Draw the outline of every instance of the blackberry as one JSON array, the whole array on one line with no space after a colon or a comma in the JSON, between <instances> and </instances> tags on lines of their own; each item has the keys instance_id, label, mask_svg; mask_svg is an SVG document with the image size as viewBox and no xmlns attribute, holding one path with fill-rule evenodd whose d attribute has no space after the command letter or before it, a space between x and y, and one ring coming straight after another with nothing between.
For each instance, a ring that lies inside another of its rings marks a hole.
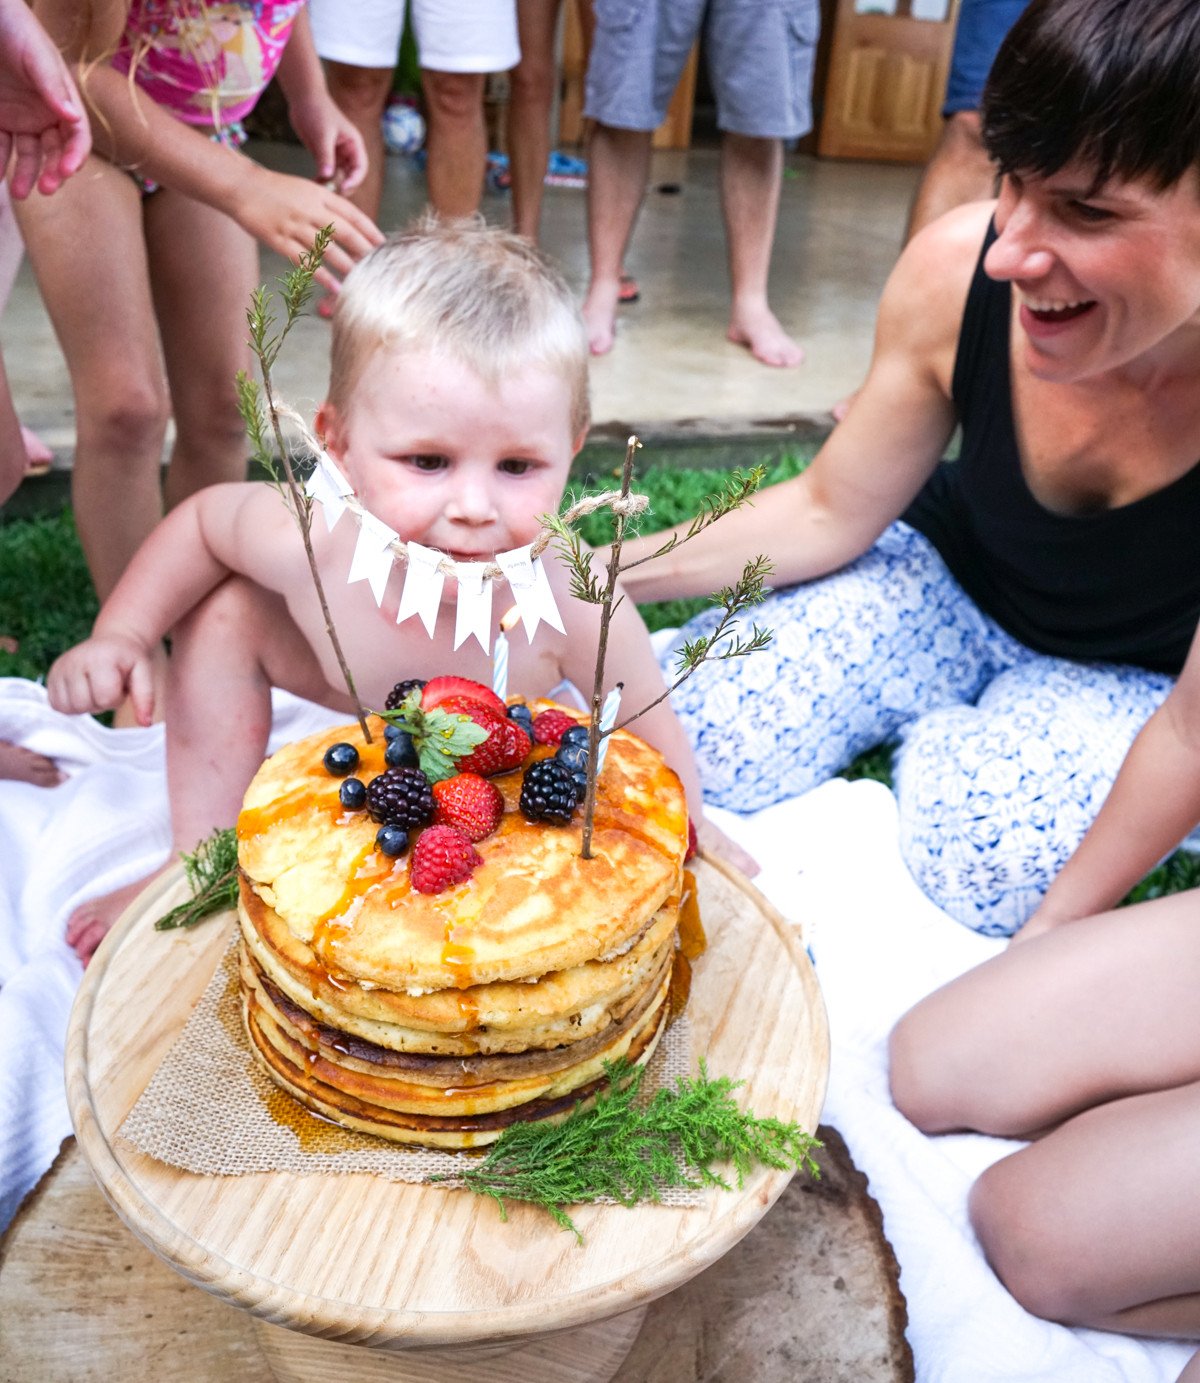
<instances>
[{"instance_id":1,"label":"blackberry","mask_svg":"<svg viewBox=\"0 0 1200 1383\"><path fill-rule=\"evenodd\" d=\"M569 770L553 759L543 759L531 765L524 774L519 803L520 810L528 820L543 821L563 826L569 822L577 804L576 784Z\"/></svg>"},{"instance_id":2,"label":"blackberry","mask_svg":"<svg viewBox=\"0 0 1200 1383\"><path fill-rule=\"evenodd\" d=\"M323 761L324 766L329 773L334 776L345 776L358 766L360 756L356 748L351 744L344 742L339 742L329 747L324 754Z\"/></svg>"},{"instance_id":3,"label":"blackberry","mask_svg":"<svg viewBox=\"0 0 1200 1383\"><path fill-rule=\"evenodd\" d=\"M416 768L419 764L419 759L410 734L399 729L389 740L385 750L385 763L392 768Z\"/></svg>"},{"instance_id":4,"label":"blackberry","mask_svg":"<svg viewBox=\"0 0 1200 1383\"><path fill-rule=\"evenodd\" d=\"M508 708L507 713L508 718L520 726L532 740L533 734L533 714L527 705L519 703Z\"/></svg>"},{"instance_id":5,"label":"blackberry","mask_svg":"<svg viewBox=\"0 0 1200 1383\"><path fill-rule=\"evenodd\" d=\"M410 678L397 683L387 697L385 703L385 710L396 710L413 691L423 689L426 684L424 679Z\"/></svg>"},{"instance_id":6,"label":"blackberry","mask_svg":"<svg viewBox=\"0 0 1200 1383\"><path fill-rule=\"evenodd\" d=\"M382 825L377 833L375 842L376 846L382 853L390 858L395 858L405 853L409 844L409 837L407 832L400 826L388 824Z\"/></svg>"},{"instance_id":7,"label":"blackberry","mask_svg":"<svg viewBox=\"0 0 1200 1383\"><path fill-rule=\"evenodd\" d=\"M577 724L565 730L560 741L560 747L576 744L586 747L590 739L590 726Z\"/></svg>"},{"instance_id":8,"label":"blackberry","mask_svg":"<svg viewBox=\"0 0 1200 1383\"><path fill-rule=\"evenodd\" d=\"M432 820L435 804L430 784L423 772L414 768L392 768L374 778L367 788L367 809L372 818L380 823L399 826L408 829L427 825Z\"/></svg>"},{"instance_id":9,"label":"blackberry","mask_svg":"<svg viewBox=\"0 0 1200 1383\"><path fill-rule=\"evenodd\" d=\"M355 777L349 777L344 780L339 789L339 800L342 806L350 810L356 811L360 810L365 806L367 799L367 789L363 782Z\"/></svg>"}]
</instances>

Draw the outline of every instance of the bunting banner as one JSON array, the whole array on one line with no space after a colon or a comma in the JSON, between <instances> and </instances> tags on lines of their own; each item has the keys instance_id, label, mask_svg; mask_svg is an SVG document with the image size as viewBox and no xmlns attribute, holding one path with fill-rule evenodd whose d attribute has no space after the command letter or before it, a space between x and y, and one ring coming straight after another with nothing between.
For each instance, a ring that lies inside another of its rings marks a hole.
<instances>
[{"instance_id":1,"label":"bunting banner","mask_svg":"<svg viewBox=\"0 0 1200 1383\"><path fill-rule=\"evenodd\" d=\"M381 605L384 593L393 565L392 543L398 540L398 534L365 510L359 517L360 529L347 580L351 584L359 580L367 580L377 605Z\"/></svg>"},{"instance_id":2,"label":"bunting banner","mask_svg":"<svg viewBox=\"0 0 1200 1383\"><path fill-rule=\"evenodd\" d=\"M347 499L353 495L352 487L333 462L324 454L319 456L305 486L305 493L318 504L321 509L328 532L332 533L335 525L348 508Z\"/></svg>"},{"instance_id":3,"label":"bunting banner","mask_svg":"<svg viewBox=\"0 0 1200 1383\"><path fill-rule=\"evenodd\" d=\"M410 541L407 545L408 564L397 617L397 625L414 614L419 616L430 637L434 635L444 583L444 575L441 569L443 555L438 551Z\"/></svg>"},{"instance_id":4,"label":"bunting banner","mask_svg":"<svg viewBox=\"0 0 1200 1383\"><path fill-rule=\"evenodd\" d=\"M455 630L453 647L456 652L464 641L474 635L485 654L491 654L491 619L493 586L491 581L485 580L486 563L456 562L454 573L458 583Z\"/></svg>"},{"instance_id":5,"label":"bunting banner","mask_svg":"<svg viewBox=\"0 0 1200 1383\"><path fill-rule=\"evenodd\" d=\"M533 557L529 546L496 554L496 561L507 578L529 641L532 642L539 623L543 620L565 635L565 628L540 557Z\"/></svg>"}]
</instances>

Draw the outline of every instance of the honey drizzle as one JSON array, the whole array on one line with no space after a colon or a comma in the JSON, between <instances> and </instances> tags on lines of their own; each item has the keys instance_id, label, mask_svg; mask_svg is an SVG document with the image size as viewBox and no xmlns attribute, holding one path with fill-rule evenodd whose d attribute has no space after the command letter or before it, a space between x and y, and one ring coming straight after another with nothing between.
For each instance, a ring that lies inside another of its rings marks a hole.
<instances>
[{"instance_id":1,"label":"honey drizzle","mask_svg":"<svg viewBox=\"0 0 1200 1383\"><path fill-rule=\"evenodd\" d=\"M707 948L707 940L701 918L695 877L691 870L683 869L683 891L680 905L679 924L679 949L689 961L699 958Z\"/></svg>"}]
</instances>

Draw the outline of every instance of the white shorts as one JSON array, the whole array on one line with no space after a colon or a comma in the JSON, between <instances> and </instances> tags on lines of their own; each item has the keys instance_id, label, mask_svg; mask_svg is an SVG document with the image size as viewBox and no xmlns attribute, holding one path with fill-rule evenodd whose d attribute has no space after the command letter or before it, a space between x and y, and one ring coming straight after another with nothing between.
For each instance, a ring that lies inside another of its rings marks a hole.
<instances>
[{"instance_id":1,"label":"white shorts","mask_svg":"<svg viewBox=\"0 0 1200 1383\"><path fill-rule=\"evenodd\" d=\"M414 33L421 66L435 71L491 73L510 70L520 59L515 0L412 0ZM405 0L309 0L310 21L318 54L325 59L365 68L392 68L396 63L403 31Z\"/></svg>"}]
</instances>

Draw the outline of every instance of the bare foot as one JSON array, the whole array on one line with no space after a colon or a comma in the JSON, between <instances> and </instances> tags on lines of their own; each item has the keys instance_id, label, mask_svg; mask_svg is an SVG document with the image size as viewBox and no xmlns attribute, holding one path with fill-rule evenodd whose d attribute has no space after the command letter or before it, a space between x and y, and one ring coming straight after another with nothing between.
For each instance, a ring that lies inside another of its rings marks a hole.
<instances>
[{"instance_id":1,"label":"bare foot","mask_svg":"<svg viewBox=\"0 0 1200 1383\"><path fill-rule=\"evenodd\" d=\"M23 425L20 429L27 460L25 473L27 476L44 474L49 471L53 458L53 454L37 435Z\"/></svg>"},{"instance_id":2,"label":"bare foot","mask_svg":"<svg viewBox=\"0 0 1200 1383\"><path fill-rule=\"evenodd\" d=\"M746 346L757 360L774 367L787 368L800 365L806 356L803 348L787 334L771 310L765 304L760 307L734 307L727 336L732 343Z\"/></svg>"},{"instance_id":3,"label":"bare foot","mask_svg":"<svg viewBox=\"0 0 1200 1383\"><path fill-rule=\"evenodd\" d=\"M64 780L64 776L56 764L45 756L20 746L0 740L0 780L20 781L47 788L56 786Z\"/></svg>"},{"instance_id":4,"label":"bare foot","mask_svg":"<svg viewBox=\"0 0 1200 1383\"><path fill-rule=\"evenodd\" d=\"M70 914L65 931L65 939L75 952L83 965L87 965L106 934L124 911L143 890L169 866L165 865L146 877L80 905Z\"/></svg>"},{"instance_id":5,"label":"bare foot","mask_svg":"<svg viewBox=\"0 0 1200 1383\"><path fill-rule=\"evenodd\" d=\"M615 344L616 314L620 291L620 280L610 282L593 280L581 309L587 332L591 354L598 356L608 353Z\"/></svg>"}]
</instances>

